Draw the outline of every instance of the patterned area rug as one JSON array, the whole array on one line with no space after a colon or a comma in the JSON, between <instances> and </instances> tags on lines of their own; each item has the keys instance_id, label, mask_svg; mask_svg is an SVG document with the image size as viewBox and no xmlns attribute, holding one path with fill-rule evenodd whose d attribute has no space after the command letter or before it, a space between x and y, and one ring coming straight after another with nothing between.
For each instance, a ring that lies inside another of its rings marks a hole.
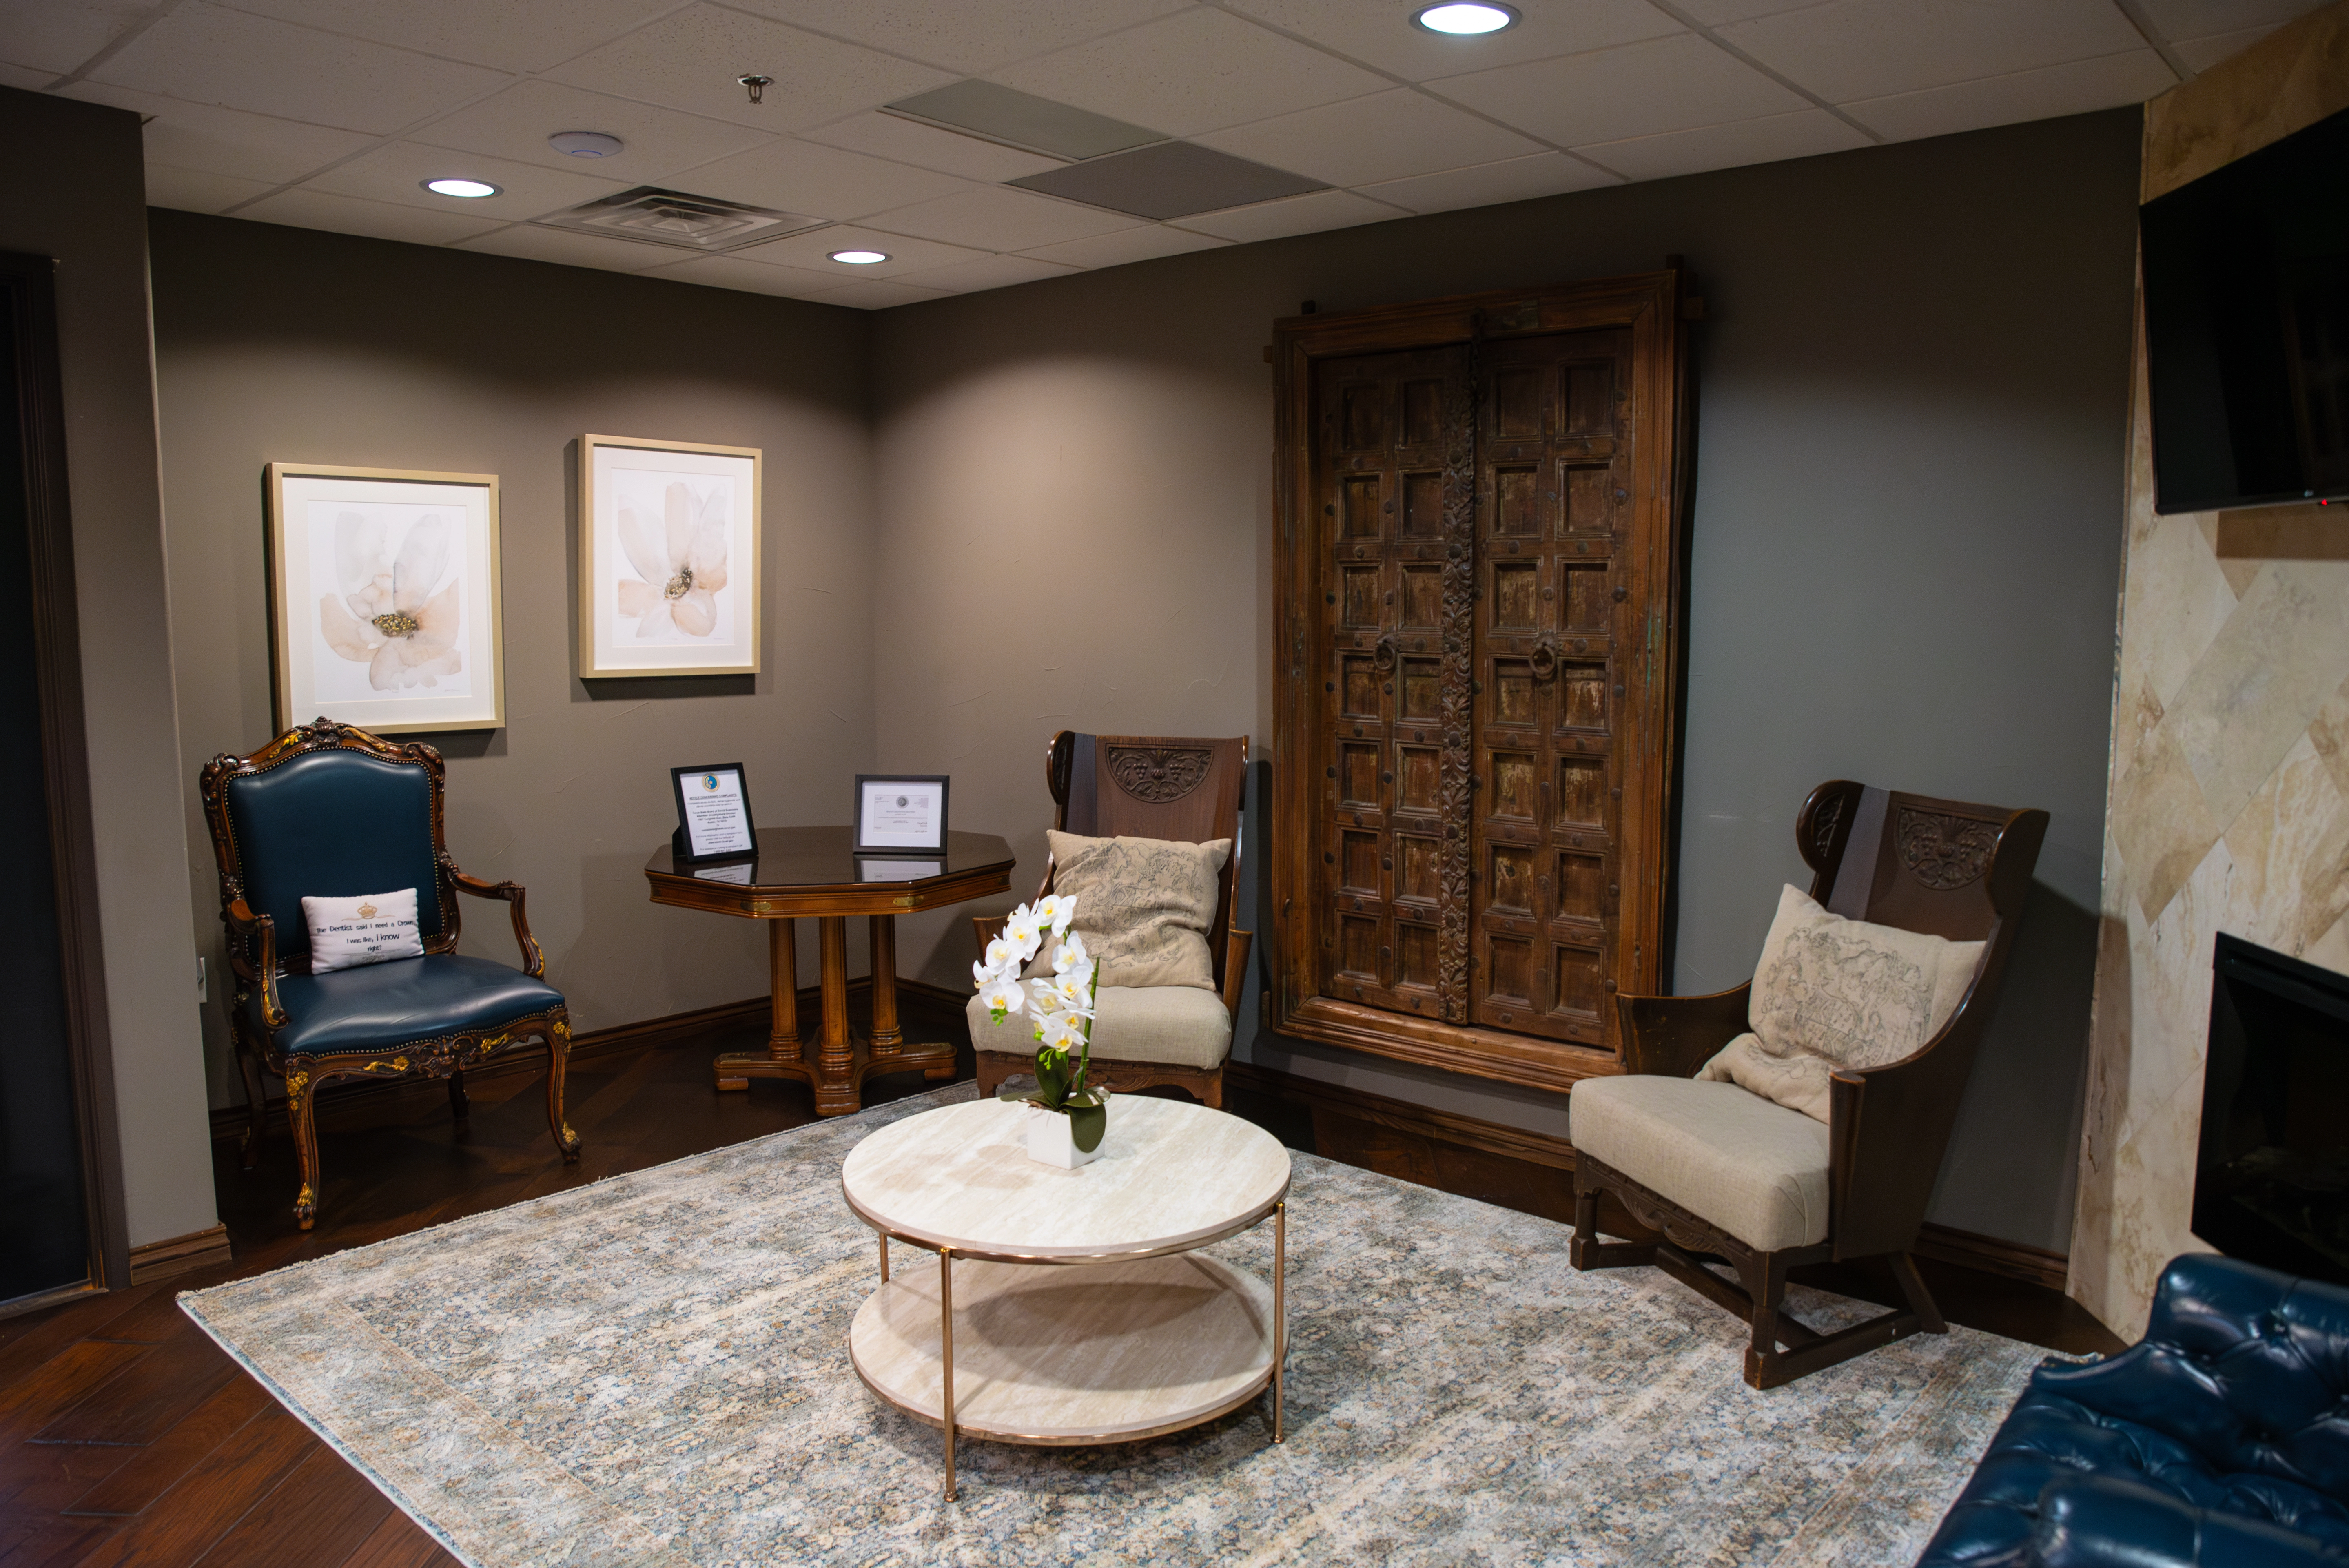
<instances>
[{"instance_id":1,"label":"patterned area rug","mask_svg":"<svg viewBox=\"0 0 2349 1568\"><path fill-rule=\"evenodd\" d=\"M1288 1224L1291 1335L1286 1443L1274 1448L1260 1405L1174 1438L1091 1450L966 1444L960 1501L941 1501L940 1435L874 1401L849 1367L844 1341L854 1310L876 1284L875 1244L838 1192L841 1161L875 1126L972 1094L968 1083L180 1298L201 1325L451 1551L475 1566L915 1563L1909 1564L2042 1353L1977 1331L1918 1337L1764 1394L1740 1380L1742 1326L1651 1269L1574 1273L1559 1224L1299 1154ZM1212 1249L1269 1277L1269 1226ZM1822 1328L1858 1315L1851 1304L1807 1293L1794 1308ZM931 1256L899 1247L900 1268Z\"/></svg>"}]
</instances>

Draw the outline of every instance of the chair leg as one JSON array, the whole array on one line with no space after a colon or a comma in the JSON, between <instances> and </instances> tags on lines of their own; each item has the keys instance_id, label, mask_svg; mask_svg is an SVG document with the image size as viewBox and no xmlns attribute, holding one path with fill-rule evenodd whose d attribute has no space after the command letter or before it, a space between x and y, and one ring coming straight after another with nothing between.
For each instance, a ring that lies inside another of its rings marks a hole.
<instances>
[{"instance_id":1,"label":"chair leg","mask_svg":"<svg viewBox=\"0 0 2349 1568\"><path fill-rule=\"evenodd\" d=\"M1223 1071L1220 1067L1208 1075L1200 1091L1200 1099L1207 1108L1221 1110L1223 1104Z\"/></svg>"},{"instance_id":2,"label":"chair leg","mask_svg":"<svg viewBox=\"0 0 2349 1568\"><path fill-rule=\"evenodd\" d=\"M1575 1199L1575 1228L1569 1242L1569 1263L1579 1272L1615 1267L1654 1265L1658 1263L1657 1246L1652 1243L1622 1242L1604 1243L1598 1220L1602 1189L1596 1187L1584 1190L1578 1181Z\"/></svg>"},{"instance_id":3,"label":"chair leg","mask_svg":"<svg viewBox=\"0 0 2349 1568\"><path fill-rule=\"evenodd\" d=\"M1917 1270L1911 1253L1903 1253L1890 1255L1889 1262L1894 1276L1917 1319L1920 1330L1927 1333L1946 1334L1949 1326Z\"/></svg>"},{"instance_id":4,"label":"chair leg","mask_svg":"<svg viewBox=\"0 0 2349 1568\"><path fill-rule=\"evenodd\" d=\"M1751 1337L1744 1359L1744 1379L1756 1389L1774 1387L1791 1378L1781 1367L1778 1342L1784 1336L1780 1318L1787 1279L1787 1265L1783 1253L1765 1253L1737 1261L1751 1304Z\"/></svg>"},{"instance_id":5,"label":"chair leg","mask_svg":"<svg viewBox=\"0 0 2349 1568\"><path fill-rule=\"evenodd\" d=\"M294 1212L301 1231L312 1230L317 1210L317 1193L320 1183L320 1166L314 1123L313 1102L316 1088L305 1068L296 1064L286 1076L288 1117L295 1146L300 1183Z\"/></svg>"},{"instance_id":6,"label":"chair leg","mask_svg":"<svg viewBox=\"0 0 2349 1568\"><path fill-rule=\"evenodd\" d=\"M981 1051L977 1053L976 1079L978 1097L983 1099L995 1096L1011 1070L1004 1060L999 1059L997 1053Z\"/></svg>"},{"instance_id":7,"label":"chair leg","mask_svg":"<svg viewBox=\"0 0 2349 1568\"><path fill-rule=\"evenodd\" d=\"M452 1070L448 1082L449 1096L453 1122L456 1128L462 1130L470 1125L470 1101L465 1088L462 1069Z\"/></svg>"},{"instance_id":8,"label":"chair leg","mask_svg":"<svg viewBox=\"0 0 2349 1568\"><path fill-rule=\"evenodd\" d=\"M257 1160L257 1149L265 1123L265 1089L260 1064L251 1047L239 1040L236 1054L248 1099L248 1121L241 1144L242 1170L249 1171L254 1169Z\"/></svg>"},{"instance_id":9,"label":"chair leg","mask_svg":"<svg viewBox=\"0 0 2349 1568\"><path fill-rule=\"evenodd\" d=\"M566 1163L576 1163L581 1157L582 1140L564 1121L564 1087L571 1035L566 1012L558 1012L546 1026L549 1048L547 1085L547 1109L551 1131Z\"/></svg>"}]
</instances>

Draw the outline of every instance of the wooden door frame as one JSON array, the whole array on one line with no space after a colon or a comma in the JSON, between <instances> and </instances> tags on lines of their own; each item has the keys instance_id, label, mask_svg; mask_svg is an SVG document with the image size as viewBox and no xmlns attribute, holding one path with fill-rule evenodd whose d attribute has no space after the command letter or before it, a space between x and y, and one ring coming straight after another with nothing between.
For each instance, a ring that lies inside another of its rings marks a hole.
<instances>
[{"instance_id":1,"label":"wooden door frame","mask_svg":"<svg viewBox=\"0 0 2349 1568\"><path fill-rule=\"evenodd\" d=\"M105 981L88 766L56 299L56 260L39 254L0 252L0 279L16 344L16 380L25 487L41 744L67 1038L83 1174L91 1276L86 1284L0 1305L0 1311L21 1310L75 1295L120 1288L129 1284L129 1249Z\"/></svg>"},{"instance_id":2,"label":"wooden door frame","mask_svg":"<svg viewBox=\"0 0 2349 1568\"><path fill-rule=\"evenodd\" d=\"M1496 291L1350 312L1286 317L1275 323L1276 683L1271 791L1271 1027L1278 1033L1451 1071L1562 1091L1580 1078L1621 1072L1617 1052L1393 1012L1319 994L1311 950L1313 682L1323 652L1312 640L1311 596L1319 574L1312 511L1315 366L1319 360L1596 329L1629 329L1638 419L1630 537L1661 546L1667 559L1652 564L1645 644L1652 666L1638 717L1648 787L1621 804L1639 825L1622 837L1626 877L1609 994L1656 994L1668 988L1685 638L1685 535L1691 407L1684 320L1700 309L1675 259L1665 270L1536 289ZM1630 867L1653 868L1652 881L1629 876Z\"/></svg>"}]
</instances>

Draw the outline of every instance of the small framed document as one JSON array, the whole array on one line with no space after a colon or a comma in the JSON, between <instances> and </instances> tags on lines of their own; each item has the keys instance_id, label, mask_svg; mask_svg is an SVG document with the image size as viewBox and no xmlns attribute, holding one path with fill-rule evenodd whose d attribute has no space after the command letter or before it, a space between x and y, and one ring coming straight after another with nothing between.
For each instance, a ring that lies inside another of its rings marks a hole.
<instances>
[{"instance_id":1,"label":"small framed document","mask_svg":"<svg viewBox=\"0 0 2349 1568\"><path fill-rule=\"evenodd\" d=\"M856 779L852 850L855 855L941 856L947 844L948 776L857 775Z\"/></svg>"},{"instance_id":2,"label":"small framed document","mask_svg":"<svg viewBox=\"0 0 2349 1568\"><path fill-rule=\"evenodd\" d=\"M757 843L741 763L671 769L679 823L673 843L673 859L682 863L756 857Z\"/></svg>"}]
</instances>

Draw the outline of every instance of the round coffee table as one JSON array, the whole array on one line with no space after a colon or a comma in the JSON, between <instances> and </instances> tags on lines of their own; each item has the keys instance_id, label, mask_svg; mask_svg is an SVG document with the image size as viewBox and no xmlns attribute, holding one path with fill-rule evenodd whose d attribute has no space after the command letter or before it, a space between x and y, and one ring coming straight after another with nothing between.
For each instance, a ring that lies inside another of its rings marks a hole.
<instances>
[{"instance_id":1,"label":"round coffee table","mask_svg":"<svg viewBox=\"0 0 2349 1568\"><path fill-rule=\"evenodd\" d=\"M1071 1171L1030 1160L1023 1134L1029 1106L990 1099L927 1111L872 1133L843 1161L843 1191L853 1212L879 1233L882 1284L857 1311L849 1335L852 1364L874 1396L945 1433L946 1497L954 1498L957 1436L1055 1447L1135 1440L1206 1423L1271 1390L1273 1441L1280 1441L1281 1366L1285 1356L1285 1202L1291 1174L1288 1152L1275 1138L1241 1119L1186 1102L1123 1095L1112 1099L1101 1158ZM1276 1225L1272 1284L1196 1250L1269 1218ZM938 1253L939 1270L890 1276L891 1239Z\"/></svg>"}]
</instances>

